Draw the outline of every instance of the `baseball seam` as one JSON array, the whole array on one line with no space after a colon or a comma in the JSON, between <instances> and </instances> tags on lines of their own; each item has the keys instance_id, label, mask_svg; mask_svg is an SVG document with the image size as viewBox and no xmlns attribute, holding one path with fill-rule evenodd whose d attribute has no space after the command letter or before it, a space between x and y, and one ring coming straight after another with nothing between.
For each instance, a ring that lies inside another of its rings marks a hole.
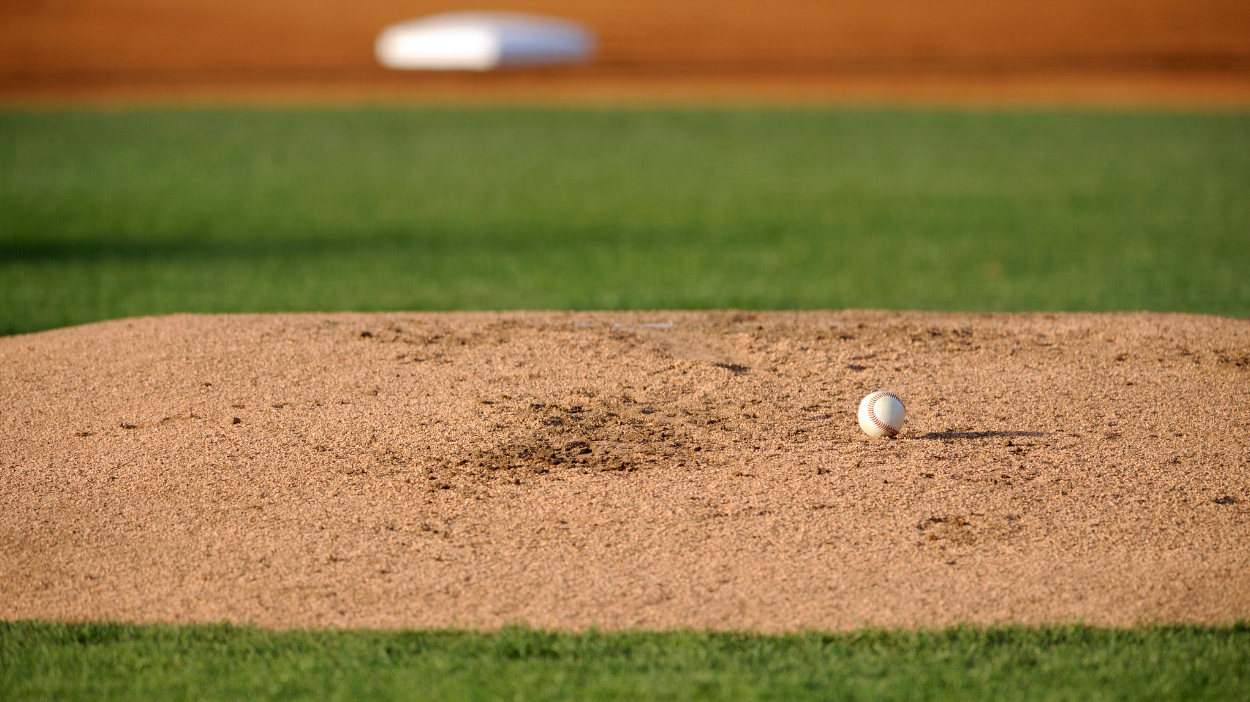
<instances>
[{"instance_id":1,"label":"baseball seam","mask_svg":"<svg viewBox=\"0 0 1250 702\"><path fill-rule=\"evenodd\" d=\"M899 432L899 430L881 421L876 417L874 409L877 401L884 397L891 397L901 402L899 398L891 392L885 391L879 391L870 397L867 408L867 414L871 421L879 428L891 436L896 436Z\"/></svg>"}]
</instances>

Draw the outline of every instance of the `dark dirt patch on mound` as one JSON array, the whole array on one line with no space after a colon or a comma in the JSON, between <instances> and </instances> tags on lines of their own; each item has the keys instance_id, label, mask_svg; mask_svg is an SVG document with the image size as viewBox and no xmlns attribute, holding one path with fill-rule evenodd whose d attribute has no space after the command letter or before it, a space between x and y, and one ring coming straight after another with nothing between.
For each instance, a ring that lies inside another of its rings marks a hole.
<instances>
[{"instance_id":1,"label":"dark dirt patch on mound","mask_svg":"<svg viewBox=\"0 0 1250 702\"><path fill-rule=\"evenodd\" d=\"M139 318L0 340L0 501L0 618L233 621L275 626L493 626L520 621L546 627L832 628L980 622L1223 622L1250 617L1250 321L1179 315L1000 315L731 313L279 315ZM907 426L897 440L868 440L855 425L858 398L880 387L898 392L908 406Z\"/></svg>"}]
</instances>

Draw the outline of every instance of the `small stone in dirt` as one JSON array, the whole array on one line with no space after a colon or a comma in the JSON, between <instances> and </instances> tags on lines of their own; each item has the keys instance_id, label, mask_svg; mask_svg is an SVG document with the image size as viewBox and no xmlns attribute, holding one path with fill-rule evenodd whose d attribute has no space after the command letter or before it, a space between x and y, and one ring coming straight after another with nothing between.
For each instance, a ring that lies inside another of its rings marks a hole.
<instances>
[{"instance_id":1,"label":"small stone in dirt","mask_svg":"<svg viewBox=\"0 0 1250 702\"><path fill-rule=\"evenodd\" d=\"M242 420L238 417L233 417L232 420L232 425L237 425L242 423Z\"/></svg>"},{"instance_id":2,"label":"small stone in dirt","mask_svg":"<svg viewBox=\"0 0 1250 702\"><path fill-rule=\"evenodd\" d=\"M584 455L592 452L591 448L588 442L582 441L571 441L565 445L564 449L572 455Z\"/></svg>"},{"instance_id":3,"label":"small stone in dirt","mask_svg":"<svg viewBox=\"0 0 1250 702\"><path fill-rule=\"evenodd\" d=\"M1226 495L1213 500L1214 503L1224 505L1230 505L1235 504L1239 501L1236 498L1230 495Z\"/></svg>"}]
</instances>

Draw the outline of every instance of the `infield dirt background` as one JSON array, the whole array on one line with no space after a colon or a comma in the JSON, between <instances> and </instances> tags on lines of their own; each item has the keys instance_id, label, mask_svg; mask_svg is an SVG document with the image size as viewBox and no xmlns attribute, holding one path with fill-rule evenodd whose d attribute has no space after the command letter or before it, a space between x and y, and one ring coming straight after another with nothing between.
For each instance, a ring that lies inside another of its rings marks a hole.
<instances>
[{"instance_id":1,"label":"infield dirt background","mask_svg":"<svg viewBox=\"0 0 1250 702\"><path fill-rule=\"evenodd\" d=\"M968 315L852 312L836 313L516 313L185 316L123 320L0 339L0 618L254 623L267 626L493 627L512 622L560 628L674 627L775 630L1006 622L1129 625L1146 622L1230 623L1250 615L1250 321L1187 315L1115 314ZM867 439L855 424L857 400L878 387L892 389L907 402L908 422L899 440Z\"/></svg>"},{"instance_id":2,"label":"infield dirt background","mask_svg":"<svg viewBox=\"0 0 1250 702\"><path fill-rule=\"evenodd\" d=\"M717 0L501 0L497 2L368 0L363 2L275 0L11 0L0 5L0 99L8 102L285 100L324 101L392 100L745 101L854 101L1226 105L1250 105L1250 4L1239 0L1068 0L1013 2L998 0ZM373 38L388 24L432 13L466 9L514 10L568 17L590 24L602 39L599 60L589 67L476 74L388 72L376 66L372 53Z\"/></svg>"}]
</instances>

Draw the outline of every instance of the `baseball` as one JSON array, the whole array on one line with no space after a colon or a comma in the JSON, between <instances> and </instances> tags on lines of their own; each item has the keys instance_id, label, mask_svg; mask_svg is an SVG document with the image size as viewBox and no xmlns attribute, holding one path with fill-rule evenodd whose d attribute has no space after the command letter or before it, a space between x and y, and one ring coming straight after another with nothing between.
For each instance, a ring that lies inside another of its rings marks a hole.
<instances>
[{"instance_id":1,"label":"baseball","mask_svg":"<svg viewBox=\"0 0 1250 702\"><path fill-rule=\"evenodd\" d=\"M867 394L861 401L858 411L858 419L861 429L871 437L892 437L897 435L903 426L905 417L905 409L902 402L895 394L882 390Z\"/></svg>"}]
</instances>

